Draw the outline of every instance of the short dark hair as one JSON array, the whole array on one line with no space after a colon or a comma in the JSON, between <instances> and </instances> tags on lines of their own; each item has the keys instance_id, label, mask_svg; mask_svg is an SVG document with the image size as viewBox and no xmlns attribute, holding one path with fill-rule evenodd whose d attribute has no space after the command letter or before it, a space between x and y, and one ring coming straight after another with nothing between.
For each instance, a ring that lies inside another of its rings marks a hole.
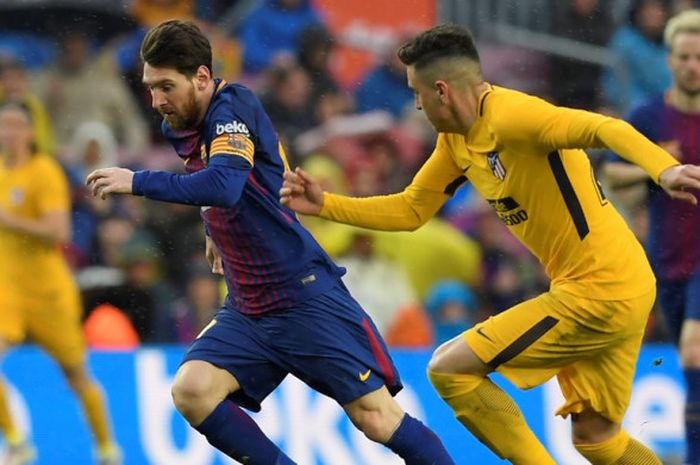
<instances>
[{"instance_id":1,"label":"short dark hair","mask_svg":"<svg viewBox=\"0 0 700 465\"><path fill-rule=\"evenodd\" d=\"M189 78L195 75L200 66L206 66L211 73L212 67L212 55L210 42L198 27L192 22L177 20L169 20L159 24L148 32L141 45L140 55L142 60L152 66L157 67L172 68L185 75Z\"/></svg>"},{"instance_id":2,"label":"short dark hair","mask_svg":"<svg viewBox=\"0 0 700 465\"><path fill-rule=\"evenodd\" d=\"M439 59L449 57L466 57L480 64L479 56L471 33L465 28L450 23L436 26L424 31L400 48L398 52L399 59L407 66L413 65L416 69L421 69Z\"/></svg>"}]
</instances>

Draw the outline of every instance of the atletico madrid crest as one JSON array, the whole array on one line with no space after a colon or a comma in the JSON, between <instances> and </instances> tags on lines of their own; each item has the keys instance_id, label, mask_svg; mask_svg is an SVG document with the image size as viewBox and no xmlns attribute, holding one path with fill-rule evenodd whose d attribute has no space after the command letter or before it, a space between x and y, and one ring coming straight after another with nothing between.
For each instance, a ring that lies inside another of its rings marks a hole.
<instances>
[{"instance_id":1,"label":"atletico madrid crest","mask_svg":"<svg viewBox=\"0 0 700 465\"><path fill-rule=\"evenodd\" d=\"M501 161L498 152L490 152L487 157L488 164L491 170L495 177L501 181L505 179L506 174L506 170Z\"/></svg>"}]
</instances>

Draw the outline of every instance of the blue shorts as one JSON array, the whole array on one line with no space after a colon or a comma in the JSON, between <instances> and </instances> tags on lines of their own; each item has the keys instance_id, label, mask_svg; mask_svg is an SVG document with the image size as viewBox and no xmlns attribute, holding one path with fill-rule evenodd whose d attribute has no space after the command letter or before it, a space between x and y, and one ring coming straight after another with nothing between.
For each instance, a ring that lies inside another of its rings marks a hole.
<instances>
[{"instance_id":1,"label":"blue shorts","mask_svg":"<svg viewBox=\"0 0 700 465\"><path fill-rule=\"evenodd\" d=\"M691 319L700 321L700 269L697 269L687 280L675 281L659 281L658 286L658 300L662 310L672 342L678 345L681 329L684 321Z\"/></svg>"},{"instance_id":2,"label":"blue shorts","mask_svg":"<svg viewBox=\"0 0 700 465\"><path fill-rule=\"evenodd\" d=\"M385 385L393 396L402 389L400 378L383 340L371 319L351 296L340 281L330 290L290 309L254 317L226 308L219 311L214 319L216 323L210 326L189 346L182 363L192 360L205 361L231 372L242 388L230 396L233 401L252 411L259 411L261 402L276 388L289 372L312 388L344 405Z\"/></svg>"}]
</instances>

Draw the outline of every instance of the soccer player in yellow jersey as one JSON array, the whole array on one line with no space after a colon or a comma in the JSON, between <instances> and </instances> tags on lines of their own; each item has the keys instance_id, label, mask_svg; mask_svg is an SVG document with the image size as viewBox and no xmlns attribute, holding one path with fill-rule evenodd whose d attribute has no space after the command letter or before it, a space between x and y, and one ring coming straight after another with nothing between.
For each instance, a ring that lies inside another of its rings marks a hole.
<instances>
[{"instance_id":1,"label":"soccer player in yellow jersey","mask_svg":"<svg viewBox=\"0 0 700 465\"><path fill-rule=\"evenodd\" d=\"M673 197L696 204L696 196L684 188L700 189L700 166L683 165L621 120L583 111L554 106L533 96L491 85L483 80L478 54L468 30L445 24L423 32L399 50L399 57L407 66L408 85L415 93L416 107L423 110L439 134L434 151L408 187L399 194L359 199L325 193L302 169L286 173L280 201L297 211L359 226L387 230L414 230L431 218L461 183L469 181L488 201L511 231L539 258L551 280L550 290L479 324L435 350L427 372L437 392L454 411L460 422L501 458L520 465L544 465L556 463L528 427L515 402L487 377L496 370L523 390L539 385L556 375L565 401L556 414L572 417L572 440L577 450L593 464L661 464L655 454L620 428L630 397L633 376L647 318L655 298L655 279L639 243L600 189L583 148L608 147L643 169Z\"/></svg>"},{"instance_id":2,"label":"soccer player in yellow jersey","mask_svg":"<svg viewBox=\"0 0 700 465\"><path fill-rule=\"evenodd\" d=\"M0 354L28 337L43 348L58 362L70 385L79 398L97 442L97 464L102 465L117 465L121 462L120 453L111 436L107 410L100 387L89 375L86 364L86 349L81 327L82 308L78 289L61 251L61 244L68 240L70 235L70 204L67 181L58 163L48 155L34 153L32 149L33 134L29 112L18 104L11 103L0 106ZM7 393L4 384L0 382L0 428L8 445L4 465L21 465L31 463L36 456L34 448L18 429L9 411Z\"/></svg>"}]
</instances>

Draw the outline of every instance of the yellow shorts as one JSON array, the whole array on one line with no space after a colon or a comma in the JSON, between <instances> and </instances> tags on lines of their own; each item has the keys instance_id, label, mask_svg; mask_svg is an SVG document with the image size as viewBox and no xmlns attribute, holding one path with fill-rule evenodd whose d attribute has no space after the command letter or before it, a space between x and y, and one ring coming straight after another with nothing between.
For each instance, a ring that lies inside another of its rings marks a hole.
<instances>
[{"instance_id":1,"label":"yellow shorts","mask_svg":"<svg viewBox=\"0 0 700 465\"><path fill-rule=\"evenodd\" d=\"M19 295L6 289L0 289L0 336L11 344L19 344L28 339L42 347L63 367L72 367L84 363L86 351L84 337L81 324L82 308L80 296L77 289L71 286L58 292L45 295L29 294Z\"/></svg>"},{"instance_id":2,"label":"yellow shorts","mask_svg":"<svg viewBox=\"0 0 700 465\"><path fill-rule=\"evenodd\" d=\"M556 375L566 403L555 413L564 417L590 409L617 423L621 422L629 403L636 363L648 317L655 299L655 289L640 297L618 301L592 300L566 293L555 289L513 307L476 325L463 334L465 341L478 357L521 389L526 389L540 385Z\"/></svg>"}]
</instances>

